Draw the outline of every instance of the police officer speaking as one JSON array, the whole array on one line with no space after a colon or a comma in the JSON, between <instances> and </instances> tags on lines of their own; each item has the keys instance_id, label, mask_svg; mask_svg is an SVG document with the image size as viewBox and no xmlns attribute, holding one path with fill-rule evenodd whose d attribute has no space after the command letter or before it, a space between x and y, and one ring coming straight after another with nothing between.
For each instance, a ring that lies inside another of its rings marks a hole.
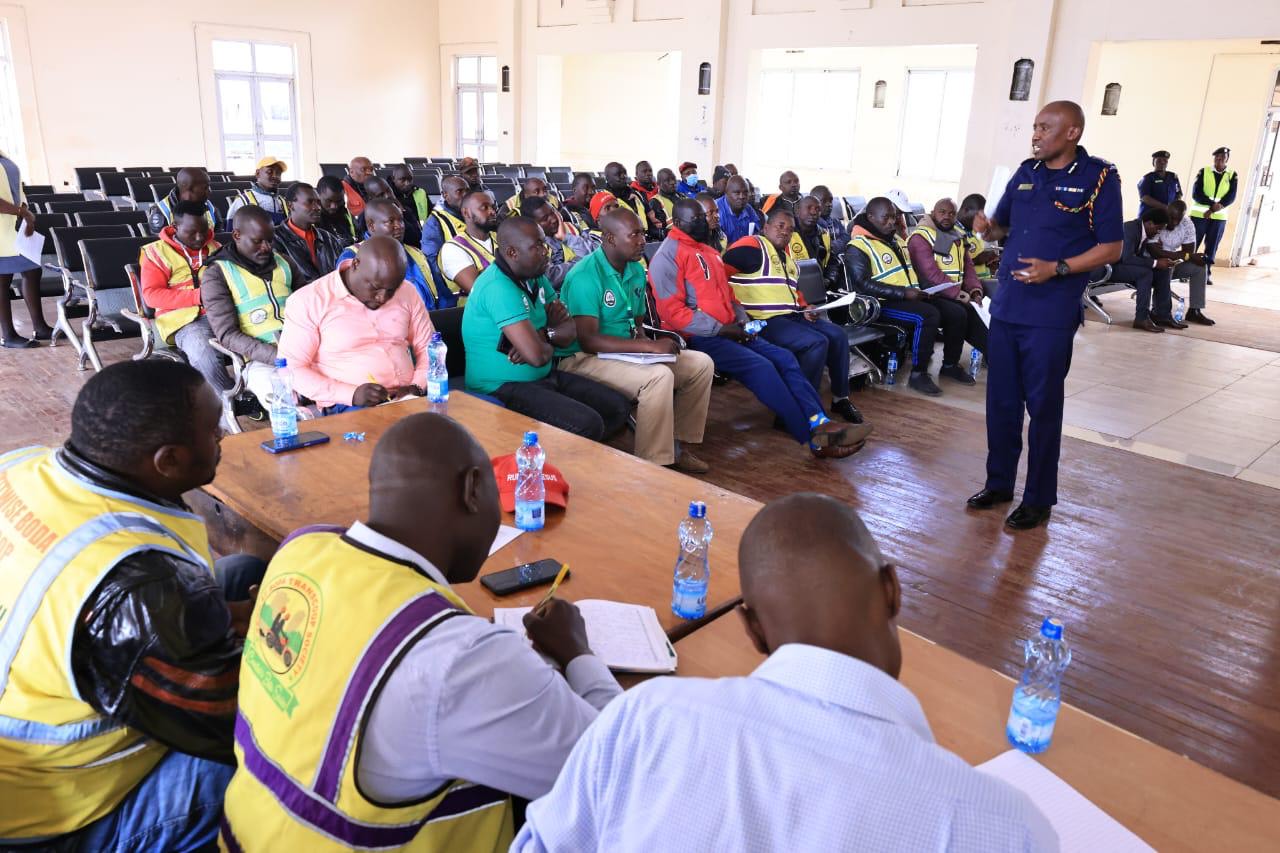
<instances>
[{"instance_id":1,"label":"police officer speaking","mask_svg":"<svg viewBox=\"0 0 1280 853\"><path fill-rule=\"evenodd\" d=\"M1008 183L992 218L977 213L973 226L986 240L1006 239L998 275L1000 283L992 302L988 353L989 371L986 408L988 447L986 487L968 499L969 508L986 509L1012 501L1021 449L1024 410L1029 414L1028 469L1022 502L1005 522L1012 529L1029 529L1046 522L1055 503L1064 401L1064 382L1070 366L1074 333L1083 320L1082 297L1091 271L1121 258L1123 236L1121 184L1114 165L1089 154L1079 143L1086 121L1079 105L1068 100L1048 103L1036 116L1032 136L1032 158L1024 161Z\"/></svg>"}]
</instances>

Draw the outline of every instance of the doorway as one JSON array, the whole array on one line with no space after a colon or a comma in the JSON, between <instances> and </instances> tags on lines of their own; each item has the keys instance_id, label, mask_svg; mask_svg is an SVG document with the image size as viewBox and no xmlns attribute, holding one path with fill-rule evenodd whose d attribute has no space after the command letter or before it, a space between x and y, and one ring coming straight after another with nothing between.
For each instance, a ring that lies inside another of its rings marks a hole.
<instances>
[{"instance_id":1,"label":"doorway","mask_svg":"<svg viewBox=\"0 0 1280 853\"><path fill-rule=\"evenodd\" d=\"M1247 196L1239 255L1233 261L1280 252L1280 187L1275 184L1276 173L1280 166L1280 71L1278 71L1258 150L1258 159L1252 171L1253 177Z\"/></svg>"}]
</instances>

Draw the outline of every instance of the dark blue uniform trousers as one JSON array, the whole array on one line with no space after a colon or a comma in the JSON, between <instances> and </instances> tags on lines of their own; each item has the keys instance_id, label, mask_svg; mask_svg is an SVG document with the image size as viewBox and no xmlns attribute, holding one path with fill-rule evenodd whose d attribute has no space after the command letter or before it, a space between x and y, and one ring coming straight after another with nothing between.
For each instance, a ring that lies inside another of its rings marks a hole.
<instances>
[{"instance_id":1,"label":"dark blue uniform trousers","mask_svg":"<svg viewBox=\"0 0 1280 853\"><path fill-rule=\"evenodd\" d=\"M1057 503L1057 477L1064 404L1064 383L1070 366L1075 328L1038 327L1005 322L992 317L988 338L987 423L988 451L986 488L1014 492L1021 450L1024 410L1030 417L1028 440L1028 469L1022 502L1031 506L1048 507Z\"/></svg>"},{"instance_id":2,"label":"dark blue uniform trousers","mask_svg":"<svg viewBox=\"0 0 1280 853\"><path fill-rule=\"evenodd\" d=\"M816 391L820 389L823 367L829 371L833 398L848 397L850 388L849 374L850 348L844 328L824 318L811 322L798 313L771 317L760 335L771 343L788 350L794 354L802 371Z\"/></svg>"},{"instance_id":3,"label":"dark blue uniform trousers","mask_svg":"<svg viewBox=\"0 0 1280 853\"><path fill-rule=\"evenodd\" d=\"M795 356L790 352L757 337L744 344L723 337L698 336L688 339L689 348L709 354L717 371L741 382L766 406L782 419L788 432L799 442L808 443L811 435L810 416L824 414L821 401L801 370Z\"/></svg>"},{"instance_id":4,"label":"dark blue uniform trousers","mask_svg":"<svg viewBox=\"0 0 1280 853\"><path fill-rule=\"evenodd\" d=\"M1195 229L1198 246L1203 240L1204 252L1210 268L1214 263L1218 247L1225 228L1226 220L1213 219L1206 217L1192 217L1192 222Z\"/></svg>"}]
</instances>

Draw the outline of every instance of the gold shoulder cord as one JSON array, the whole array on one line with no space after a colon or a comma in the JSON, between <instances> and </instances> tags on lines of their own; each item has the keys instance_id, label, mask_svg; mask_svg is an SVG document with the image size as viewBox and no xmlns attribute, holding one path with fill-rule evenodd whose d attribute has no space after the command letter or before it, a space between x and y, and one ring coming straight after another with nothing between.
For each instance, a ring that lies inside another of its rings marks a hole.
<instances>
[{"instance_id":1,"label":"gold shoulder cord","mask_svg":"<svg viewBox=\"0 0 1280 853\"><path fill-rule=\"evenodd\" d=\"M1089 226L1092 231L1093 227L1093 211L1094 205L1105 179L1109 173L1110 166L1104 166L1100 173L1097 183L1090 197L1081 205L1077 207L1069 207L1060 202L1055 199L1053 203L1056 208L1062 211L1070 213L1078 213L1087 209L1088 215Z\"/></svg>"}]
</instances>

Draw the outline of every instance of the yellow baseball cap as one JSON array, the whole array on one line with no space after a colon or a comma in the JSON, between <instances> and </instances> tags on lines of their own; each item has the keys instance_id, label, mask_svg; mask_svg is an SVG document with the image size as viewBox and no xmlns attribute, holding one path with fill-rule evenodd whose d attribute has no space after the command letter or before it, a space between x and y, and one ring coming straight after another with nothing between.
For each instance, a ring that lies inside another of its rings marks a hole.
<instances>
[{"instance_id":1,"label":"yellow baseball cap","mask_svg":"<svg viewBox=\"0 0 1280 853\"><path fill-rule=\"evenodd\" d=\"M283 161L273 157L267 156L259 160L255 167L255 172L272 165L278 165L282 173L287 171L287 166Z\"/></svg>"}]
</instances>

